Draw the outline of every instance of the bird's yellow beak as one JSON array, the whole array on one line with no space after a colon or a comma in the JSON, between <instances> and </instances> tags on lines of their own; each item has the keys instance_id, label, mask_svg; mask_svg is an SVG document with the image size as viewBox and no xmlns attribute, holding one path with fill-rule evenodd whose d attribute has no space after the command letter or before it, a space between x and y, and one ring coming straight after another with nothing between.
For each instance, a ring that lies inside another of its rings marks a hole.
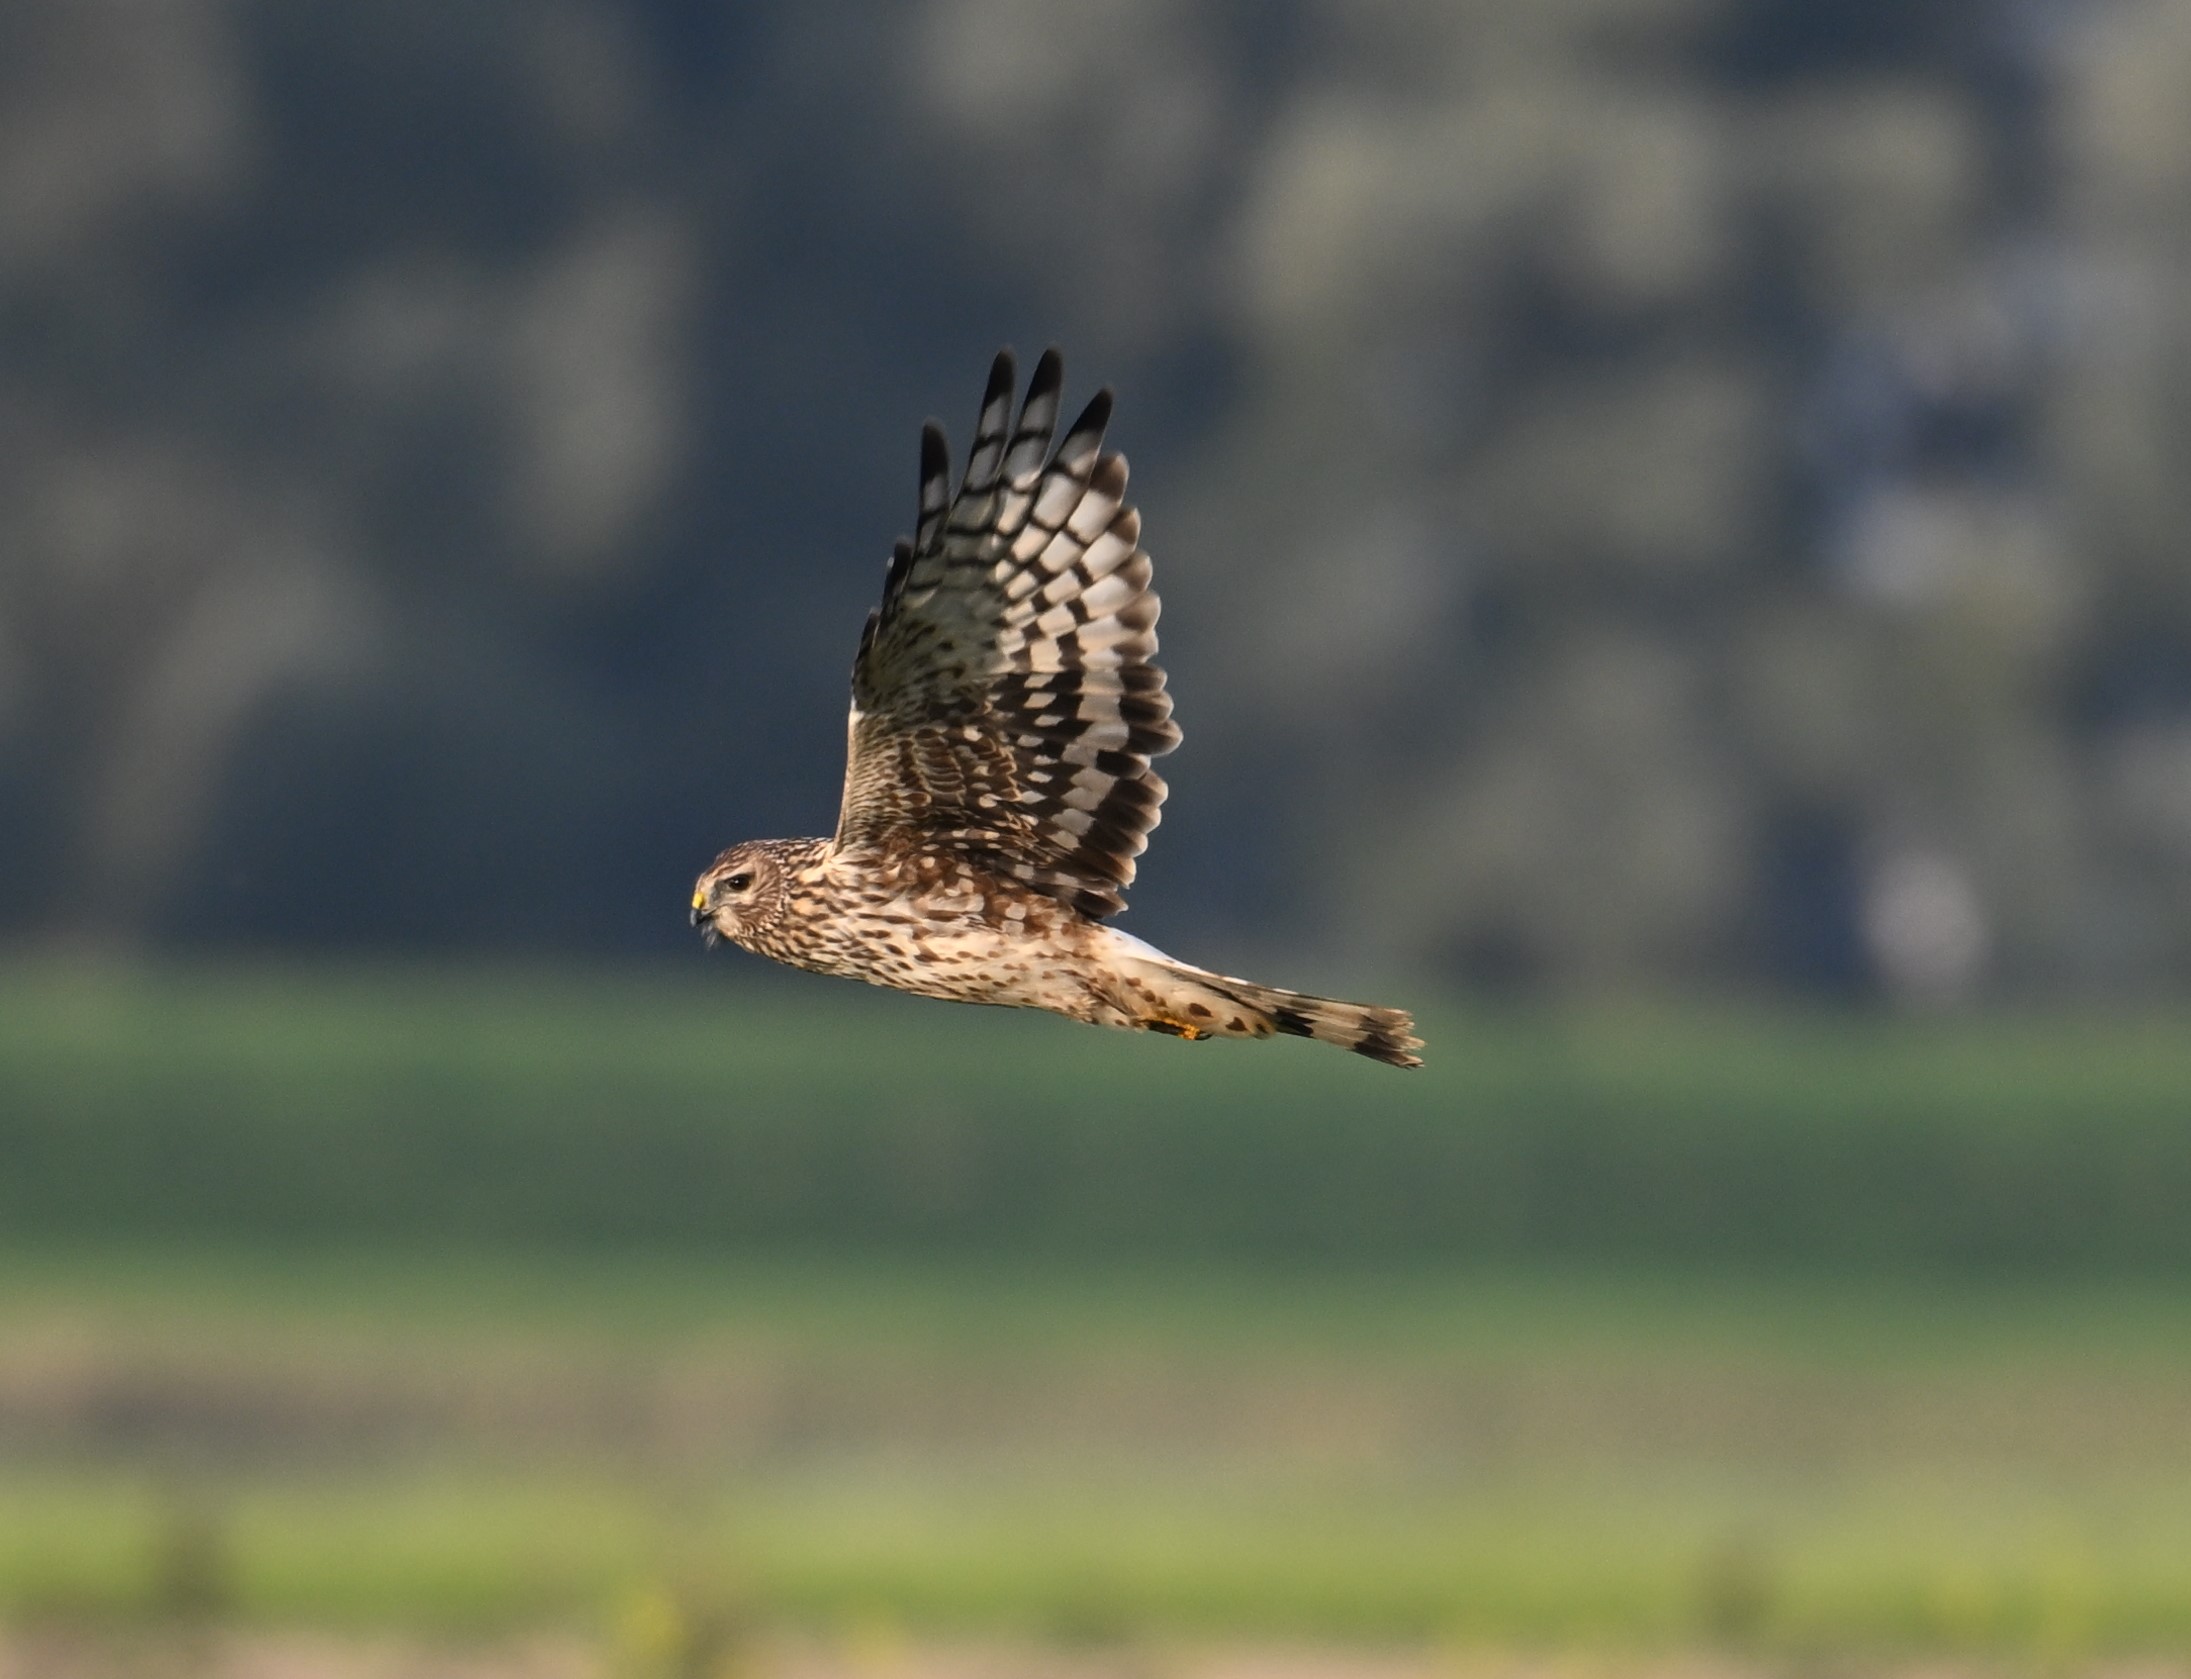
<instances>
[{"instance_id":1,"label":"bird's yellow beak","mask_svg":"<svg viewBox=\"0 0 2191 1679\"><path fill-rule=\"evenodd\" d=\"M693 896L691 906L695 912L703 910L706 906L706 895L703 889L696 889Z\"/></svg>"}]
</instances>

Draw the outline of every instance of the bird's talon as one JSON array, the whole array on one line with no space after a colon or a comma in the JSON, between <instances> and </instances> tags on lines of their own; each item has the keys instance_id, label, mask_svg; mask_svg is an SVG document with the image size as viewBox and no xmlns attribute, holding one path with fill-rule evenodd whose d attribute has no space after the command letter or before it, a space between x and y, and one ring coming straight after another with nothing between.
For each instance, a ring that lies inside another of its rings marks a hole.
<instances>
[{"instance_id":1,"label":"bird's talon","mask_svg":"<svg viewBox=\"0 0 2191 1679\"><path fill-rule=\"evenodd\" d=\"M1204 1040L1212 1035L1206 1028L1160 1016L1153 1016L1144 1019L1139 1023L1143 1029L1192 1041Z\"/></svg>"}]
</instances>

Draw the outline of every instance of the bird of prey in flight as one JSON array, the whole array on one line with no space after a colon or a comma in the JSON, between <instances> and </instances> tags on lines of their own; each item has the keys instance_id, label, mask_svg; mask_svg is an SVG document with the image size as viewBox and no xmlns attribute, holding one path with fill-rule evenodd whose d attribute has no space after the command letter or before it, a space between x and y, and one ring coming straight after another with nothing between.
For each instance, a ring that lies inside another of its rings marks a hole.
<instances>
[{"instance_id":1,"label":"bird of prey in flight","mask_svg":"<svg viewBox=\"0 0 2191 1679\"><path fill-rule=\"evenodd\" d=\"M897 543L853 666L848 762L836 833L827 838L746 841L721 853L698 878L690 909L694 926L779 962L942 999L1044 1009L1084 1022L1192 1038L1294 1035L1327 1042L1397 1067L1421 1064L1407 1012L1272 988L1184 964L1112 926L1167 789L1151 764L1181 739L1155 655L1158 605L1121 454L1103 449L1113 396L1100 390L1054 446L1063 364L1054 349L1041 356L1015 415L1016 366L1008 350L993 363L966 469L954 492L944 432L931 421L922 434L916 533Z\"/></svg>"}]
</instances>

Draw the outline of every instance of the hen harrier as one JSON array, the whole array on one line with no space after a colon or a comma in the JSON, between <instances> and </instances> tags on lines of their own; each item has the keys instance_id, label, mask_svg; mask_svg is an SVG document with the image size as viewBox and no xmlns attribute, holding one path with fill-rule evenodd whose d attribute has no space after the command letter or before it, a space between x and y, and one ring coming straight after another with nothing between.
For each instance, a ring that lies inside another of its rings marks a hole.
<instances>
[{"instance_id":1,"label":"hen harrier","mask_svg":"<svg viewBox=\"0 0 2191 1679\"><path fill-rule=\"evenodd\" d=\"M1016 363L1008 350L994 360L964 478L952 495L946 437L933 421L923 431L916 535L894 546L880 607L868 617L853 670L847 775L834 838L748 841L723 852L698 879L690 913L695 927L792 966L955 1001L1046 1009L1083 1022L1194 1038L1293 1035L1319 1039L1400 1068L1420 1065L1408 1013L1272 988L1190 967L1112 926L1167 789L1150 764L1180 741L1155 654L1158 605L1121 454L1102 450L1113 395L1101 390L1051 451L1063 373L1054 349L1040 358L1015 423Z\"/></svg>"}]
</instances>

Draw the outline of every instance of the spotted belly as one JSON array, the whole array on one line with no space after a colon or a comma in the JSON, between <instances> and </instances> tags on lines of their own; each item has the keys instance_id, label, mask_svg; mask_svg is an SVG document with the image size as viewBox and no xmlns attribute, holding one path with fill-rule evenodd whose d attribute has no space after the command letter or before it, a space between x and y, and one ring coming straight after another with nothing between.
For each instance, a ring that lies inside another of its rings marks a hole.
<instances>
[{"instance_id":1,"label":"spotted belly","mask_svg":"<svg viewBox=\"0 0 2191 1679\"><path fill-rule=\"evenodd\" d=\"M784 936L755 946L760 953L818 972L952 1001L1049 1010L1091 1023L1110 1024L1117 1013L1095 946L1102 929L1055 901L1003 881L960 889L797 905Z\"/></svg>"}]
</instances>

